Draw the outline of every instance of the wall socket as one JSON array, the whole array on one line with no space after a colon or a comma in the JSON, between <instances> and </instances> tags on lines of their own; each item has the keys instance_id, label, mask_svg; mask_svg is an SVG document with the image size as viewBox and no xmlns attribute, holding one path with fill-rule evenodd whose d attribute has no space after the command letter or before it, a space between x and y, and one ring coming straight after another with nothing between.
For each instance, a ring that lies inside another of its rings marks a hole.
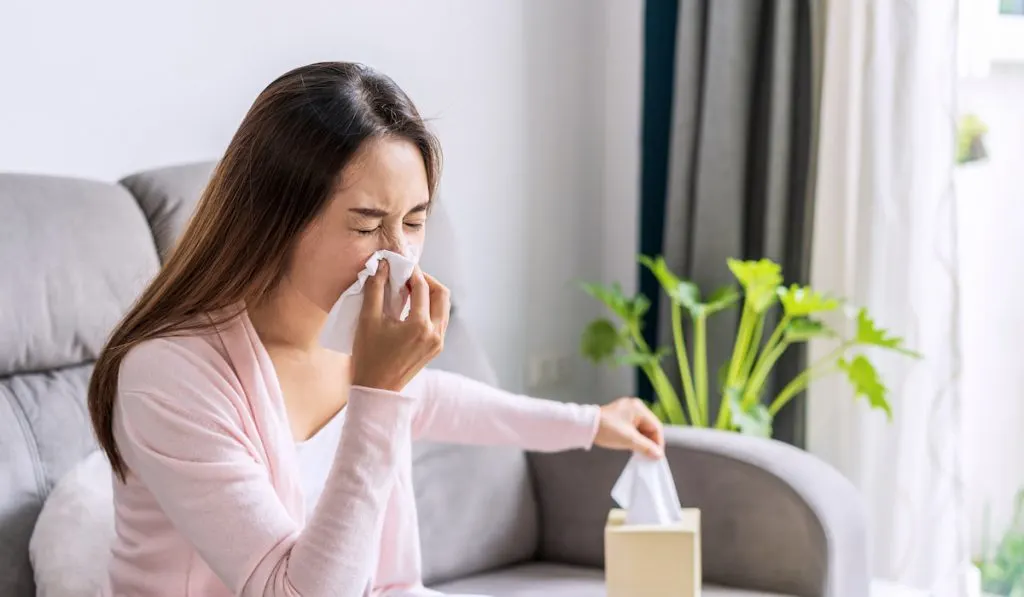
<instances>
[{"instance_id":1,"label":"wall socket","mask_svg":"<svg viewBox=\"0 0 1024 597\"><path fill-rule=\"evenodd\" d=\"M569 381L572 358L565 355L532 355L527 359L526 383L528 387L532 389L547 388L559 386Z\"/></svg>"}]
</instances>

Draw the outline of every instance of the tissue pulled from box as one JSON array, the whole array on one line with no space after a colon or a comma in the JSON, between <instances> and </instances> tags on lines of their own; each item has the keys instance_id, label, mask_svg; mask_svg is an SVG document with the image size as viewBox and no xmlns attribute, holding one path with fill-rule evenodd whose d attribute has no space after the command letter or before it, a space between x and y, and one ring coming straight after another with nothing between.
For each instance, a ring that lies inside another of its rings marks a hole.
<instances>
[{"instance_id":1,"label":"tissue pulled from box","mask_svg":"<svg viewBox=\"0 0 1024 597\"><path fill-rule=\"evenodd\" d=\"M392 317L403 319L408 315L409 307L408 293L405 288L418 262L420 251L419 246L410 246L405 249L405 255L385 250L376 251L367 261L357 277L356 282L343 292L329 313L328 318L320 337L321 346L344 353L351 353L359 316L362 306L366 281L376 273L382 259L387 260L389 267L389 278L384 303L385 312Z\"/></svg>"},{"instance_id":2,"label":"tissue pulled from box","mask_svg":"<svg viewBox=\"0 0 1024 597\"><path fill-rule=\"evenodd\" d=\"M668 524L680 522L682 518L680 503L670 469L665 458L654 459L638 453L634 453L611 491L611 496L619 506L626 510L626 524Z\"/></svg>"}]
</instances>

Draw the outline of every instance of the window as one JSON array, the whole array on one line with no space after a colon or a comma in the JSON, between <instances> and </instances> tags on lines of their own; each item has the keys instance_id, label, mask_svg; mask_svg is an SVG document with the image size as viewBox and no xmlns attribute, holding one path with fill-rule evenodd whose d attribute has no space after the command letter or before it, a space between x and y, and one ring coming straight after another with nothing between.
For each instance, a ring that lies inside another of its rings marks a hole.
<instances>
[{"instance_id":1,"label":"window","mask_svg":"<svg viewBox=\"0 0 1024 597\"><path fill-rule=\"evenodd\" d=\"M1001 15L1024 15L1024 0L1001 0L999 11Z\"/></svg>"},{"instance_id":2,"label":"window","mask_svg":"<svg viewBox=\"0 0 1024 597\"><path fill-rule=\"evenodd\" d=\"M1024 62L1024 0L1000 0L998 11L993 20L992 55L993 62L1009 62L1020 63Z\"/></svg>"}]
</instances>

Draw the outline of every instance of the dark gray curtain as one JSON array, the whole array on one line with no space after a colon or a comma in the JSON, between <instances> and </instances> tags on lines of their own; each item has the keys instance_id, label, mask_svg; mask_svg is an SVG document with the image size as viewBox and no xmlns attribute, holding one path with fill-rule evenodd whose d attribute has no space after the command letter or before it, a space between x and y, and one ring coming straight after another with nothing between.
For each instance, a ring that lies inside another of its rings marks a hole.
<instances>
[{"instance_id":1,"label":"dark gray curtain","mask_svg":"<svg viewBox=\"0 0 1024 597\"><path fill-rule=\"evenodd\" d=\"M812 18L812 0L648 0L647 34L662 37L646 42L645 83L641 251L663 254L674 272L699 284L704 294L734 281L726 266L726 258L769 258L780 263L787 282L807 283L808 275L812 206L810 198L813 125L815 117ZM739 314L731 312L715 315L708 328L710 378L714 381L718 367L730 356ZM775 419L777 438L803 445L803 399L795 401ZM646 331L660 345L672 344L667 301L660 300L655 324ZM793 348L776 368L775 388L801 371L805 354ZM654 29L652 10L675 21L671 59L666 61L665 23ZM671 75L671 96L650 87L657 67ZM647 275L641 275L641 289L651 298L660 293ZM649 179L662 176L661 192ZM660 148L654 138L660 129Z\"/></svg>"}]
</instances>

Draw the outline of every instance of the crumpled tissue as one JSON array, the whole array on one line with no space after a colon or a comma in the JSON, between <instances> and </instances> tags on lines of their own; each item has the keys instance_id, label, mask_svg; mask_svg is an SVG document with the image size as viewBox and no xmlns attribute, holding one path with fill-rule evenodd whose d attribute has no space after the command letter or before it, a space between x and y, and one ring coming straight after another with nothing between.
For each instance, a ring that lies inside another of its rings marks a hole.
<instances>
[{"instance_id":1,"label":"crumpled tissue","mask_svg":"<svg viewBox=\"0 0 1024 597\"><path fill-rule=\"evenodd\" d=\"M677 523L683 520L680 503L668 462L665 458L653 459L640 453L634 453L612 489L611 496L619 506L626 510L626 524L668 524Z\"/></svg>"},{"instance_id":2,"label":"crumpled tissue","mask_svg":"<svg viewBox=\"0 0 1024 597\"><path fill-rule=\"evenodd\" d=\"M384 304L385 311L389 316L401 319L407 317L409 309L409 297L406 285L419 261L420 249L416 246L408 246L404 255L386 250L377 251L366 261L364 269L360 271L354 284L344 291L329 313L328 318L320 337L320 344L329 349L345 353L351 353L356 329L363 302L364 295L363 291L367 280L376 273L381 259L387 259L389 266L389 279L386 289Z\"/></svg>"}]
</instances>

